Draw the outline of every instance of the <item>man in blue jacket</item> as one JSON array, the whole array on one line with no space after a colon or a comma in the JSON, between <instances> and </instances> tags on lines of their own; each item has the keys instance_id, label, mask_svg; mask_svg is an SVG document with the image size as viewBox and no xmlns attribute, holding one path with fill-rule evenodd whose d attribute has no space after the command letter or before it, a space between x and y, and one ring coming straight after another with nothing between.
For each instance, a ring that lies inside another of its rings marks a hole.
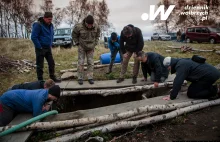
<instances>
[{"instance_id":1,"label":"man in blue jacket","mask_svg":"<svg viewBox=\"0 0 220 142\"><path fill-rule=\"evenodd\" d=\"M5 92L0 98L0 126L4 126L11 122L17 113L27 112L32 113L34 117L39 115L49 110L50 107L47 104L45 107L45 104L47 100L52 101L56 101L60 96L60 87L57 85L55 85L48 90L48 89L28 90L18 89L20 90L13 90Z\"/></svg>"},{"instance_id":2,"label":"man in blue jacket","mask_svg":"<svg viewBox=\"0 0 220 142\"><path fill-rule=\"evenodd\" d=\"M180 59L168 57L166 57L163 62L164 66L168 67L171 72L171 74L176 73L176 77L175 77L172 90L170 96L164 98L164 100L167 100L172 99L170 100L176 99L177 95L180 90L184 80L190 81L191 83L188 89L187 94L189 98L204 99L210 99L218 97L218 93L220 96L220 89L217 85L213 85L220 77L220 72L213 66L209 64L205 63L199 63L190 59Z\"/></svg>"},{"instance_id":3,"label":"man in blue jacket","mask_svg":"<svg viewBox=\"0 0 220 142\"><path fill-rule=\"evenodd\" d=\"M52 17L53 17L51 12L45 12L45 13L44 17L39 18L38 22L35 22L33 25L31 36L31 40L33 41L35 47L36 57L36 61L37 69L36 67L38 81L39 80L43 80L43 72L44 62L44 58L46 58L47 62L48 62L50 78L54 80L55 82L59 82L60 80L55 77L55 65L54 60L52 55L52 51L51 51L54 33L54 30L52 22Z\"/></svg>"},{"instance_id":4,"label":"man in blue jacket","mask_svg":"<svg viewBox=\"0 0 220 142\"><path fill-rule=\"evenodd\" d=\"M110 35L112 36L108 39L108 46L111 52L111 59L108 72L105 74L110 74L112 71L112 67L115 60L115 58L118 52L119 52L121 61L122 63L123 58L122 53L120 47L120 36L116 35L118 34L114 32Z\"/></svg>"},{"instance_id":5,"label":"man in blue jacket","mask_svg":"<svg viewBox=\"0 0 220 142\"><path fill-rule=\"evenodd\" d=\"M148 73L151 77L151 81L153 81L155 87L158 87L159 82L163 82L167 79L169 72L169 71L163 64L164 57L159 54L153 52L149 52L145 53L144 51L140 51L137 56L137 58L140 62L141 60L141 65L144 78L143 81L146 81L147 79L147 75Z\"/></svg>"}]
</instances>

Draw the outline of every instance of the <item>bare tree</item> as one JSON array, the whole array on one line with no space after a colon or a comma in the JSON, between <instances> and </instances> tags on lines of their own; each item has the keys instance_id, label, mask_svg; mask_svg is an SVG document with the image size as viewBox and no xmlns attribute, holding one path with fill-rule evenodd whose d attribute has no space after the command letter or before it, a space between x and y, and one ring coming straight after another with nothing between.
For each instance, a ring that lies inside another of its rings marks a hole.
<instances>
[{"instance_id":1,"label":"bare tree","mask_svg":"<svg viewBox=\"0 0 220 142\"><path fill-rule=\"evenodd\" d=\"M57 28L61 23L64 18L64 13L65 11L63 9L59 8L55 8L55 11L53 13L53 24L55 29L57 29Z\"/></svg>"}]
</instances>

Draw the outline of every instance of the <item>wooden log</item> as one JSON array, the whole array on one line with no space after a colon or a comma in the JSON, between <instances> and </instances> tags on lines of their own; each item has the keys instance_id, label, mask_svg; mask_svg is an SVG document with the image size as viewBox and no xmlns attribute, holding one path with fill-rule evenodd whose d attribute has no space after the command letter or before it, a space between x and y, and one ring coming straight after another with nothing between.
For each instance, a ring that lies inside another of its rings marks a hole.
<instances>
[{"instance_id":1,"label":"wooden log","mask_svg":"<svg viewBox=\"0 0 220 142\"><path fill-rule=\"evenodd\" d=\"M100 64L100 60L96 61L94 61L94 65ZM76 66L78 63L76 62L72 62L72 65ZM84 63L84 66L87 66L87 63Z\"/></svg>"},{"instance_id":2,"label":"wooden log","mask_svg":"<svg viewBox=\"0 0 220 142\"><path fill-rule=\"evenodd\" d=\"M220 105L220 99L216 100L210 101L202 103L178 109L168 113L159 115L153 117L147 118L137 121L121 121L109 124L91 129L78 132L74 133L75 134L70 134L59 137L46 141L47 142L52 142L56 141L63 142L67 142L71 141L76 140L85 134L91 134L92 132L99 131L103 133L105 133L119 130L124 129L128 129L145 126L145 125L152 124L158 122L163 121L174 118L183 114L191 112L202 109L208 107L216 105Z\"/></svg>"},{"instance_id":3,"label":"wooden log","mask_svg":"<svg viewBox=\"0 0 220 142\"><path fill-rule=\"evenodd\" d=\"M59 136L75 132L82 130L86 130L87 129L92 128L103 125L108 124L106 123L101 123L103 124L97 123L93 124L91 124L83 126L72 128L67 129L63 130L60 130L53 133L54 135L58 135ZM127 121L131 121L138 120L144 118L149 117L153 115L158 114L158 111L154 112L151 112L139 115L126 119L123 120Z\"/></svg>"},{"instance_id":4,"label":"wooden log","mask_svg":"<svg viewBox=\"0 0 220 142\"><path fill-rule=\"evenodd\" d=\"M216 51L215 53L220 55L220 51Z\"/></svg>"},{"instance_id":5,"label":"wooden log","mask_svg":"<svg viewBox=\"0 0 220 142\"><path fill-rule=\"evenodd\" d=\"M155 89L154 85L152 84L153 85L136 86L129 87L117 89L110 89L94 90L86 90L70 91L63 91L61 95L62 96L70 96L87 95L93 95L95 94L100 95L105 97L111 95L117 95L129 93L134 92L143 91L151 89ZM168 82L164 83L159 83L158 87L156 88L171 87L172 87L173 83L174 82ZM187 83L188 82L184 81L183 85L186 85Z\"/></svg>"},{"instance_id":6,"label":"wooden log","mask_svg":"<svg viewBox=\"0 0 220 142\"><path fill-rule=\"evenodd\" d=\"M208 100L194 100L196 101L192 101L186 102L173 104L161 105L148 105L124 112L122 112L114 114L110 114L102 116L94 117L82 118L78 119L61 121L49 122L40 122L34 123L19 130L22 130L20 131L33 130L39 129L42 130L46 130L60 128L65 128L79 126L91 124L96 123L104 123L128 118L140 114L155 111L168 111L188 106L195 104L201 103L206 101ZM4 127L0 127L0 131L2 131L15 126L6 126Z\"/></svg>"}]
</instances>

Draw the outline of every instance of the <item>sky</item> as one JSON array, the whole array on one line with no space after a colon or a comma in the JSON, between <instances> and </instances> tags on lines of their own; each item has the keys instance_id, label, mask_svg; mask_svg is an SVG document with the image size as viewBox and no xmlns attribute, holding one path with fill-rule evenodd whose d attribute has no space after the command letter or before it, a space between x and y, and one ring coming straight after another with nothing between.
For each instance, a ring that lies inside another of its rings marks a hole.
<instances>
[{"instance_id":1,"label":"sky","mask_svg":"<svg viewBox=\"0 0 220 142\"><path fill-rule=\"evenodd\" d=\"M127 24L132 24L137 27L139 27L142 31L142 33L145 38L150 36L153 34L154 30L154 28L150 20L144 21L141 19L141 15L144 13L149 13L149 9L150 5L156 5L158 4L160 0L106 0L107 3L110 11L109 20L113 24L116 29L116 32L120 34L120 33L124 26L129 25ZM54 7L58 7L61 8L67 6L69 2L69 0L52 0L54 5ZM36 11L38 8L39 4L42 4L42 0L34 0L36 6L35 9ZM63 24L62 23L61 27L65 27L67 25Z\"/></svg>"}]
</instances>

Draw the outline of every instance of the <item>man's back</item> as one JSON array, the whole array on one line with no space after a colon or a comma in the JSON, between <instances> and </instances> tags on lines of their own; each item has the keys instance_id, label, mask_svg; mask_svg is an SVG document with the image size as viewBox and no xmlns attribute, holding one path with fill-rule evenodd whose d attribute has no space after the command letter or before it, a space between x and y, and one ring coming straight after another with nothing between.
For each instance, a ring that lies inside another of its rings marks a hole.
<instances>
[{"instance_id":1,"label":"man's back","mask_svg":"<svg viewBox=\"0 0 220 142\"><path fill-rule=\"evenodd\" d=\"M47 100L48 96L48 90L44 89L34 90L25 90L21 89L19 90L13 90L5 92L0 98L1 103L2 103L17 112L33 112L34 117L35 116L40 114L41 112L42 114L42 107L46 100Z\"/></svg>"},{"instance_id":2,"label":"man's back","mask_svg":"<svg viewBox=\"0 0 220 142\"><path fill-rule=\"evenodd\" d=\"M216 78L220 78L220 72L213 66L207 63L202 64L191 60L192 59L182 59L180 60L179 60L176 66L176 70L177 72L186 74L186 78L185 79L192 82L199 81L207 82L208 81L216 80Z\"/></svg>"},{"instance_id":3,"label":"man's back","mask_svg":"<svg viewBox=\"0 0 220 142\"><path fill-rule=\"evenodd\" d=\"M44 89L44 85L45 81L34 81L36 82L32 82L20 84L14 85L12 88L12 90L20 89L33 90L40 89Z\"/></svg>"}]
</instances>

